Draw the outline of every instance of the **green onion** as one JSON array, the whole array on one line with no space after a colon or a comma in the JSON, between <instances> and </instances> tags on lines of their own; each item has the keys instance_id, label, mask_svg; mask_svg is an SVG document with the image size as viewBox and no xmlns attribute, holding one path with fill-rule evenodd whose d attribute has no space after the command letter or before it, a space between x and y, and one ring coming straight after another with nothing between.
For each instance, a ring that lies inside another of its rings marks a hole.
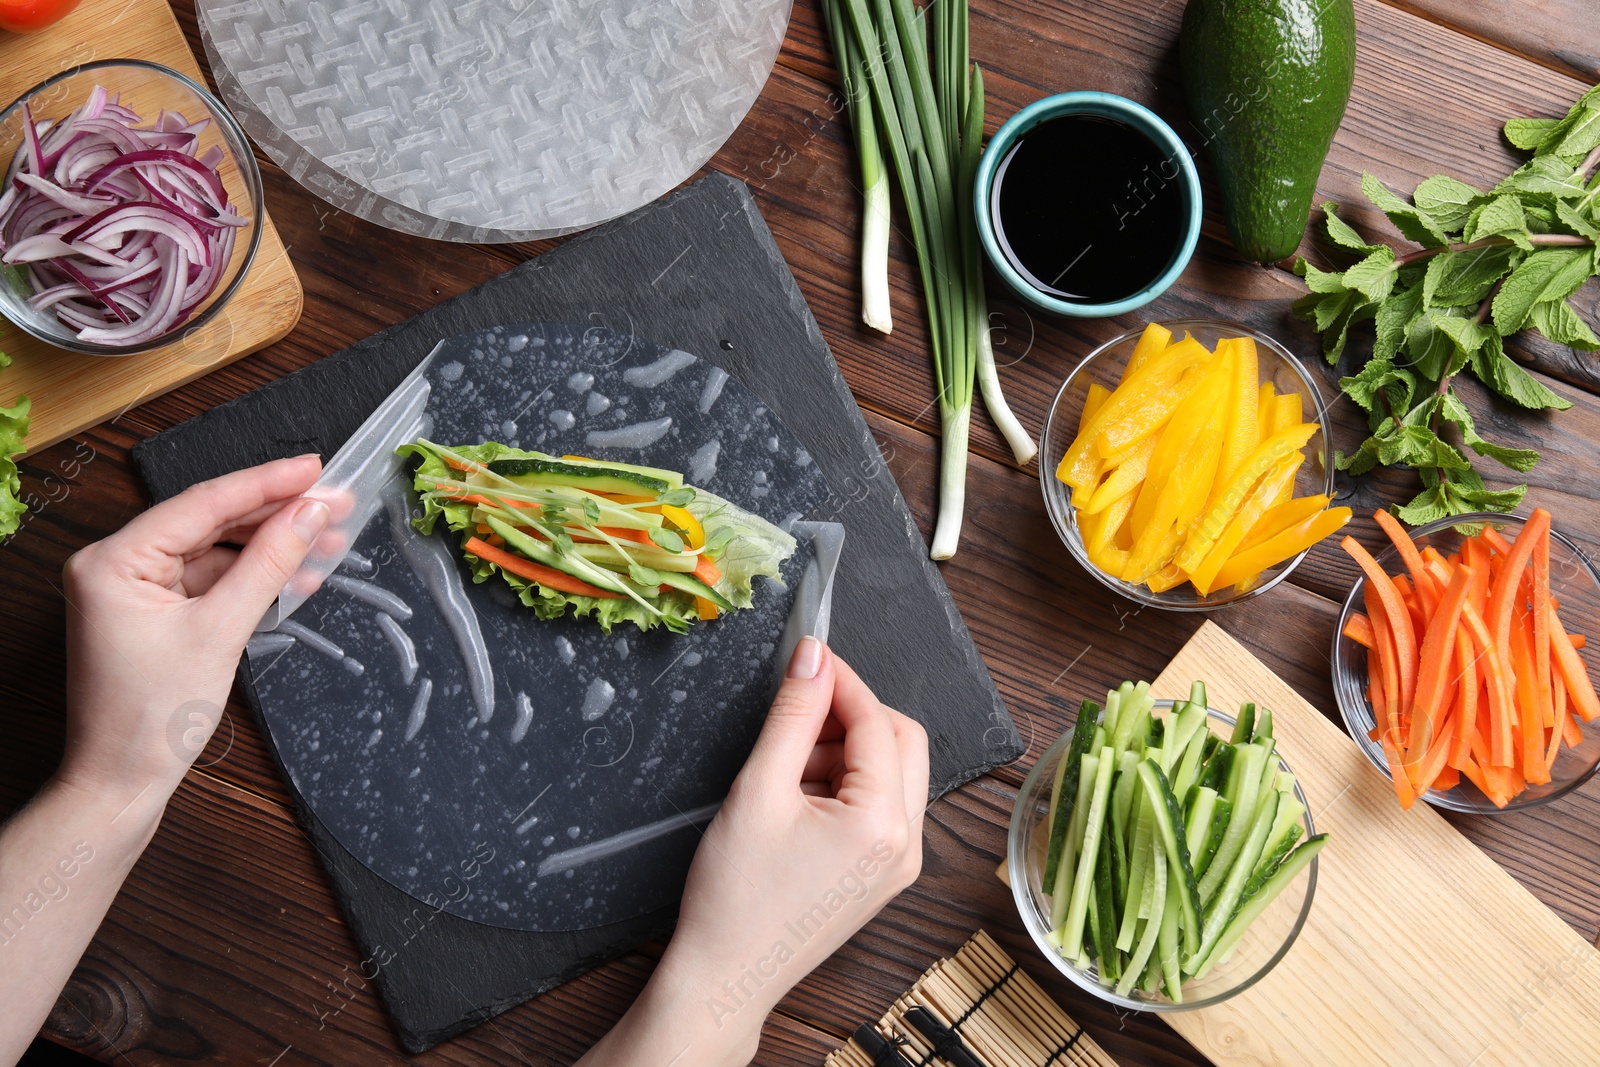
<instances>
[{"instance_id":1,"label":"green onion","mask_svg":"<svg viewBox=\"0 0 1600 1067\"><path fill-rule=\"evenodd\" d=\"M887 193L874 191L884 172L880 146L886 146L906 207L928 310L942 433L940 503L930 555L937 560L953 556L960 537L974 384L979 383L985 403L1020 464L1031 460L1037 449L1005 404L993 358L972 195L982 144L984 101L981 69L970 63L967 0L942 0L919 9L909 0L823 0L823 9L844 84L861 159L866 208L863 229L863 315L868 323L887 332Z\"/></svg>"}]
</instances>

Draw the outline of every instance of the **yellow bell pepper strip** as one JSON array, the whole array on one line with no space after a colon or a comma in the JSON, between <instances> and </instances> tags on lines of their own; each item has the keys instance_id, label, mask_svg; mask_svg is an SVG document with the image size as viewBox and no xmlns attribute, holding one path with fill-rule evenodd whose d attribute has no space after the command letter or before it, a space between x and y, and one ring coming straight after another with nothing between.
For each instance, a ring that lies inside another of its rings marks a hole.
<instances>
[{"instance_id":1,"label":"yellow bell pepper strip","mask_svg":"<svg viewBox=\"0 0 1600 1067\"><path fill-rule=\"evenodd\" d=\"M1165 592L1187 580L1187 575L1173 564L1169 564L1148 578L1145 584L1153 593Z\"/></svg>"},{"instance_id":2,"label":"yellow bell pepper strip","mask_svg":"<svg viewBox=\"0 0 1600 1067\"><path fill-rule=\"evenodd\" d=\"M1329 508L1245 552L1237 554L1217 572L1214 585L1219 588L1225 588L1261 574L1265 570L1294 557L1343 527L1352 516L1351 508L1346 507Z\"/></svg>"},{"instance_id":3,"label":"yellow bell pepper strip","mask_svg":"<svg viewBox=\"0 0 1600 1067\"><path fill-rule=\"evenodd\" d=\"M1129 552L1127 560L1123 567L1121 576L1123 580L1137 585L1146 584L1163 569L1167 566L1181 542L1181 534L1173 527L1157 544L1156 548L1150 552L1150 559L1136 559L1134 553L1140 549L1137 542Z\"/></svg>"},{"instance_id":4,"label":"yellow bell pepper strip","mask_svg":"<svg viewBox=\"0 0 1600 1067\"><path fill-rule=\"evenodd\" d=\"M719 610L716 604L707 598L696 596L694 600L698 618L703 621L715 620L719 614Z\"/></svg>"},{"instance_id":5,"label":"yellow bell pepper strip","mask_svg":"<svg viewBox=\"0 0 1600 1067\"><path fill-rule=\"evenodd\" d=\"M1216 574L1237 553L1250 532L1270 510L1282 484L1292 480L1295 461L1289 457L1270 469L1254 486L1237 512L1206 555L1203 561L1191 574L1191 580L1201 595L1209 595L1216 586ZM1302 516L1302 521L1310 516Z\"/></svg>"},{"instance_id":6,"label":"yellow bell pepper strip","mask_svg":"<svg viewBox=\"0 0 1600 1067\"><path fill-rule=\"evenodd\" d=\"M1194 573L1244 502L1251 489L1268 470L1294 455L1318 428L1317 424L1298 424L1293 428L1274 434L1260 443L1235 473L1227 486L1216 498L1190 536L1175 561L1184 570Z\"/></svg>"},{"instance_id":7,"label":"yellow bell pepper strip","mask_svg":"<svg viewBox=\"0 0 1600 1067\"><path fill-rule=\"evenodd\" d=\"M1158 323L1151 322L1145 328L1129 360L1122 373L1120 381L1125 381L1151 359L1165 351L1172 343L1172 335L1170 330Z\"/></svg>"},{"instance_id":8,"label":"yellow bell pepper strip","mask_svg":"<svg viewBox=\"0 0 1600 1067\"><path fill-rule=\"evenodd\" d=\"M1258 419L1259 361L1254 338L1244 337L1218 342L1219 356L1225 351L1233 363L1232 391L1228 411L1228 422L1215 486L1209 502L1214 504L1237 472L1260 444L1261 436Z\"/></svg>"},{"instance_id":9,"label":"yellow bell pepper strip","mask_svg":"<svg viewBox=\"0 0 1600 1067\"><path fill-rule=\"evenodd\" d=\"M1150 360L1112 393L1068 449L1057 469L1057 478L1075 488L1090 482L1104 453L1096 447L1103 431L1116 430L1108 439L1114 448L1124 447L1155 432L1188 392L1180 383L1184 371L1209 357L1210 353L1196 342L1186 339Z\"/></svg>"},{"instance_id":10,"label":"yellow bell pepper strip","mask_svg":"<svg viewBox=\"0 0 1600 1067\"><path fill-rule=\"evenodd\" d=\"M1083 507L1084 512L1094 513L1102 511L1118 500L1132 495L1146 478L1150 460L1158 441L1158 437L1150 437L1141 442L1110 474L1094 491L1092 496Z\"/></svg>"},{"instance_id":11,"label":"yellow bell pepper strip","mask_svg":"<svg viewBox=\"0 0 1600 1067\"><path fill-rule=\"evenodd\" d=\"M1296 392L1278 394L1275 400L1276 409L1274 427L1274 433L1281 432L1293 426L1302 424L1302 396Z\"/></svg>"},{"instance_id":12,"label":"yellow bell pepper strip","mask_svg":"<svg viewBox=\"0 0 1600 1067\"><path fill-rule=\"evenodd\" d=\"M660 508L661 513L666 520L683 532L685 543L691 549L700 549L706 544L706 536L703 526L694 515L685 508L663 504Z\"/></svg>"},{"instance_id":13,"label":"yellow bell pepper strip","mask_svg":"<svg viewBox=\"0 0 1600 1067\"><path fill-rule=\"evenodd\" d=\"M1160 485L1159 494L1142 530L1135 517L1135 546L1123 578L1141 583L1171 560L1177 544L1166 550L1162 547L1176 536L1179 544L1195 518L1202 511L1214 480L1223 442L1225 408L1231 385L1231 362L1224 360L1215 362L1199 380L1191 394L1162 433L1150 462L1150 476L1135 505L1135 516L1152 485Z\"/></svg>"},{"instance_id":14,"label":"yellow bell pepper strip","mask_svg":"<svg viewBox=\"0 0 1600 1067\"><path fill-rule=\"evenodd\" d=\"M1092 561L1107 548L1114 546L1115 535L1125 521L1133 505L1132 493L1120 500L1115 501L1104 510L1094 513L1078 512L1077 520L1084 539L1085 549ZM1119 567L1115 573L1121 573Z\"/></svg>"},{"instance_id":15,"label":"yellow bell pepper strip","mask_svg":"<svg viewBox=\"0 0 1600 1067\"><path fill-rule=\"evenodd\" d=\"M1299 523L1327 507L1332 500L1326 493L1296 498L1269 509L1249 531L1236 551L1244 551L1254 547L1269 538Z\"/></svg>"},{"instance_id":16,"label":"yellow bell pepper strip","mask_svg":"<svg viewBox=\"0 0 1600 1067\"><path fill-rule=\"evenodd\" d=\"M1258 393L1258 411L1257 418L1260 436L1264 438L1271 435L1276 417L1276 395L1274 386L1271 380L1261 383Z\"/></svg>"},{"instance_id":17,"label":"yellow bell pepper strip","mask_svg":"<svg viewBox=\"0 0 1600 1067\"><path fill-rule=\"evenodd\" d=\"M1077 433L1081 434L1092 418L1111 394L1111 390L1098 383L1090 383L1079 417Z\"/></svg>"}]
</instances>

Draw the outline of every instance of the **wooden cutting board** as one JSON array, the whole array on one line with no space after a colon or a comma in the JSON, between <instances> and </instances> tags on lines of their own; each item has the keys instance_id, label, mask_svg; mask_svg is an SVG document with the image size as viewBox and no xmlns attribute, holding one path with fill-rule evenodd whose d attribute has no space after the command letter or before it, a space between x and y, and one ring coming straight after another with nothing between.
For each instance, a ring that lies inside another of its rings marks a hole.
<instances>
[{"instance_id":1,"label":"wooden cutting board","mask_svg":"<svg viewBox=\"0 0 1600 1067\"><path fill-rule=\"evenodd\" d=\"M1307 924L1286 958L1257 986L1215 1007L1165 1016L1174 1029L1219 1066L1401 1064L1411 1067L1478 1067L1594 1063L1600 1041L1600 953L1425 803L1403 812L1390 785L1345 734L1214 623L1206 622L1152 685L1157 697L1185 698L1194 679L1205 680L1212 705L1226 712L1248 699L1272 709L1280 751L1303 785L1318 830L1331 834L1320 860L1315 902Z\"/></svg>"},{"instance_id":2,"label":"wooden cutting board","mask_svg":"<svg viewBox=\"0 0 1600 1067\"><path fill-rule=\"evenodd\" d=\"M16 395L27 395L33 402L27 449L34 452L281 339L293 328L301 314L304 292L270 218L265 219L259 248L248 276L222 312L194 334L160 349L131 357L105 358L71 353L36 340L7 324L0 336L0 348L13 358L13 365L0 373L0 404L9 404ZM205 79L166 0L84 0L64 21L28 36L0 32L0 102L8 104L45 79L74 65L110 58L137 58L164 64L204 84Z\"/></svg>"}]
</instances>

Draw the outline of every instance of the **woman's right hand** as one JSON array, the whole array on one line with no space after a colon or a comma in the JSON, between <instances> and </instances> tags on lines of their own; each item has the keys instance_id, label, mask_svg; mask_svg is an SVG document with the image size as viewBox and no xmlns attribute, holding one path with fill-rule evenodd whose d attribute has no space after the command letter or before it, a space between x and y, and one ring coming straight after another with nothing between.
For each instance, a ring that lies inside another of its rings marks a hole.
<instances>
[{"instance_id":1,"label":"woman's right hand","mask_svg":"<svg viewBox=\"0 0 1600 1067\"><path fill-rule=\"evenodd\" d=\"M821 643L808 636L798 645L755 747L698 849L687 880L676 931L649 985L627 1017L583 1059L583 1064L744 1064L755 1054L763 1019L793 985L832 954L918 876L929 773L927 734L917 722L881 704L853 670Z\"/></svg>"}]
</instances>

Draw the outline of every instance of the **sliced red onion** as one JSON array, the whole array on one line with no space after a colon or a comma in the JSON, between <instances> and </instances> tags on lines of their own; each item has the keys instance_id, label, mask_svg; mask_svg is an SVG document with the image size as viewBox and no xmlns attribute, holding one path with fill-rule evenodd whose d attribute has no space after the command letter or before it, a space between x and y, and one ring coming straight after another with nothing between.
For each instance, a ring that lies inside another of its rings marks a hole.
<instances>
[{"instance_id":1,"label":"sliced red onion","mask_svg":"<svg viewBox=\"0 0 1600 1067\"><path fill-rule=\"evenodd\" d=\"M163 110L149 126L98 85L82 106L62 121L36 120L24 109L24 143L11 160L0 189L0 262L22 266L34 291L31 306L52 312L82 340L109 345L135 345L161 337L189 318L213 293L225 274L240 229L251 221L235 211L217 172L225 156L218 145L200 151L199 136L212 125L209 118L191 123L179 112Z\"/></svg>"}]
</instances>

